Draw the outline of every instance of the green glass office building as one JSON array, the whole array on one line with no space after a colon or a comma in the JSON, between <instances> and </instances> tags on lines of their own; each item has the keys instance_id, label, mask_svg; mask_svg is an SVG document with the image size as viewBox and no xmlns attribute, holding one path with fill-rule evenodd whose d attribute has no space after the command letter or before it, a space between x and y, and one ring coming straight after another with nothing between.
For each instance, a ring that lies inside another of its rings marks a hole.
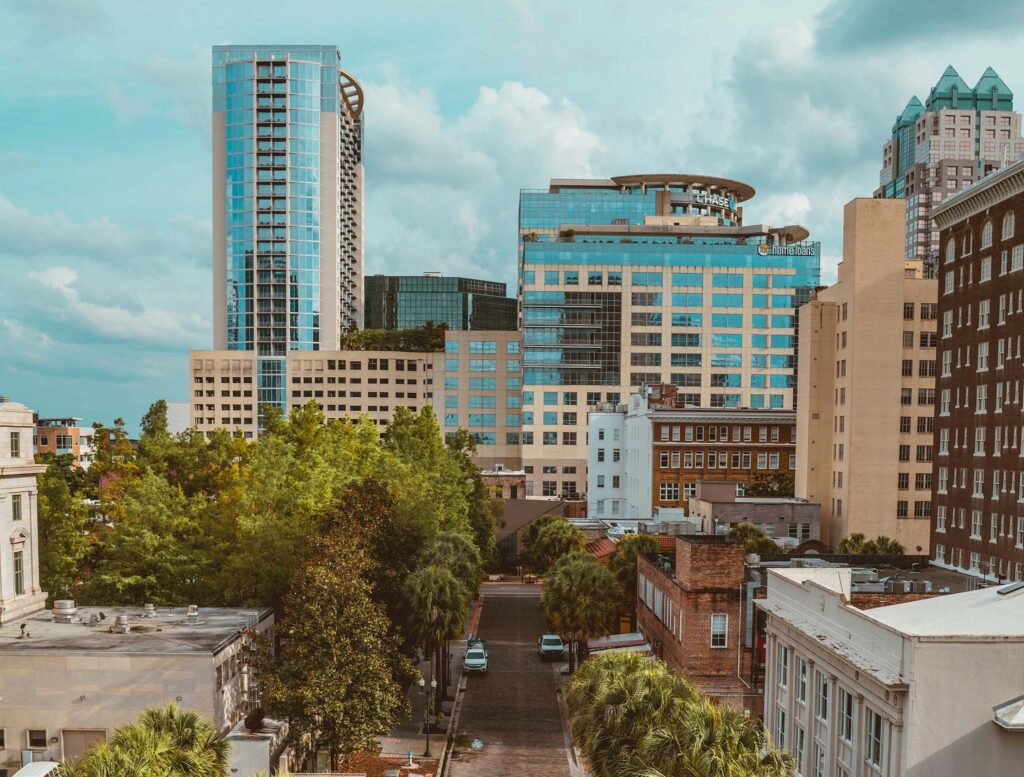
<instances>
[{"instance_id":1,"label":"green glass office building","mask_svg":"<svg viewBox=\"0 0 1024 777\"><path fill-rule=\"evenodd\" d=\"M444 277L431 272L420 276L395 276L375 275L366 277L365 311L366 329L400 329L420 327L429 322L437 324L445 323L450 330L513 330L517 328L518 300L506 296L506 285L498 282L457 277Z\"/></svg>"}]
</instances>

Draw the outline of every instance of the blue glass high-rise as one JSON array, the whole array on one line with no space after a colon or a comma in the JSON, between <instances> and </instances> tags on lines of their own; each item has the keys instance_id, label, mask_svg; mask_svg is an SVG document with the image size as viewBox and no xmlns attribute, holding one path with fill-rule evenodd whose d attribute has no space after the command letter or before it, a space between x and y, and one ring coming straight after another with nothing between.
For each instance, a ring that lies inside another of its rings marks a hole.
<instances>
[{"instance_id":1,"label":"blue glass high-rise","mask_svg":"<svg viewBox=\"0 0 1024 777\"><path fill-rule=\"evenodd\" d=\"M362 93L357 83L339 68L340 54L334 46L215 46L213 52L213 180L214 348L258 352L260 403L284 404L281 361L289 351L337 348L340 334L363 323L362 264Z\"/></svg>"}]
</instances>

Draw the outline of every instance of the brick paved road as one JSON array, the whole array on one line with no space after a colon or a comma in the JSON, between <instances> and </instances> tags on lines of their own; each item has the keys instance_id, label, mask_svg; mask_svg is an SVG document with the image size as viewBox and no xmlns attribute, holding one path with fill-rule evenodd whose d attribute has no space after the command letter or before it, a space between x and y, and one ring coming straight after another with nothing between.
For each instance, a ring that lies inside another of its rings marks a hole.
<instances>
[{"instance_id":1,"label":"brick paved road","mask_svg":"<svg viewBox=\"0 0 1024 777\"><path fill-rule=\"evenodd\" d=\"M483 590L484 602L478 634L487 641L490 655L487 676L469 676L459 726L460 756L451 764L450 777L501 777L517 775L543 775L547 777L570 777L569 760L556 693L555 664L541 661L536 652L536 639L546 629L539 607L539 587L525 586ZM474 739L483 741L483 748L475 752L466 744Z\"/></svg>"}]
</instances>

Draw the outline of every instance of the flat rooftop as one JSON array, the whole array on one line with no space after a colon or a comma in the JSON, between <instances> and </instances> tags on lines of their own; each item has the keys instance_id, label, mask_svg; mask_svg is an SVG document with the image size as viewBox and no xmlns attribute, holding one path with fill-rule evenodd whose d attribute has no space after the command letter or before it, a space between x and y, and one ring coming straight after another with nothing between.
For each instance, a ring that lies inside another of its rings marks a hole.
<instances>
[{"instance_id":1,"label":"flat rooftop","mask_svg":"<svg viewBox=\"0 0 1024 777\"><path fill-rule=\"evenodd\" d=\"M1017 590L1011 590L1015 584L1011 584L886 606L864 611L865 616L909 636L942 637L1009 637L1024 640L1024 587L1016 586Z\"/></svg>"},{"instance_id":2,"label":"flat rooftop","mask_svg":"<svg viewBox=\"0 0 1024 777\"><path fill-rule=\"evenodd\" d=\"M78 622L66 623L53 621L53 610L46 610L15 620L0 627L0 653L47 651L64 652L148 653L186 654L191 653L214 653L234 640L240 632L271 618L272 610L253 608L199 608L195 624L186 623L187 608L157 607L155 617L145 617L144 607L106 607L88 606L77 608ZM114 630L117 615L127 615L131 631L124 633Z\"/></svg>"}]
</instances>

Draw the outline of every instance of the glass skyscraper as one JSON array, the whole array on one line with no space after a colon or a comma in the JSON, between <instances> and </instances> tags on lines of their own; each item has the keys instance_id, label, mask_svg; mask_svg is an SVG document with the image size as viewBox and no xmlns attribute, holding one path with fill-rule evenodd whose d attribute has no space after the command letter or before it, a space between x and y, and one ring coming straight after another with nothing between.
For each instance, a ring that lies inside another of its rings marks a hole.
<instances>
[{"instance_id":1,"label":"glass skyscraper","mask_svg":"<svg viewBox=\"0 0 1024 777\"><path fill-rule=\"evenodd\" d=\"M215 46L213 52L213 198L214 348L257 352L259 358L259 401L284 405L283 358L289 352L337 349L340 333L363 324L363 234L362 92L357 82L339 68L340 52L333 46Z\"/></svg>"},{"instance_id":2,"label":"glass skyscraper","mask_svg":"<svg viewBox=\"0 0 1024 777\"><path fill-rule=\"evenodd\" d=\"M521 192L519 215L519 280L522 309L524 382L522 425L524 460L533 460L533 493L539 495L542 480L582 490L586 479L586 427L588 407L625 401L630 391L656 384L675 384L686 404L712 408L793 408L795 400L796 308L807 300L820 279L820 247L802 226L744 225L741 203L755 194L749 185L727 179L685 175L642 175L600 180L553 180L547 190Z\"/></svg>"},{"instance_id":3,"label":"glass skyscraper","mask_svg":"<svg viewBox=\"0 0 1024 777\"><path fill-rule=\"evenodd\" d=\"M457 277L445 277L430 272L419 276L396 276L374 275L366 278L365 315L367 329L401 329L421 327L428 323L445 323L450 330L516 330L518 325L518 300L506 296L505 283Z\"/></svg>"}]
</instances>

